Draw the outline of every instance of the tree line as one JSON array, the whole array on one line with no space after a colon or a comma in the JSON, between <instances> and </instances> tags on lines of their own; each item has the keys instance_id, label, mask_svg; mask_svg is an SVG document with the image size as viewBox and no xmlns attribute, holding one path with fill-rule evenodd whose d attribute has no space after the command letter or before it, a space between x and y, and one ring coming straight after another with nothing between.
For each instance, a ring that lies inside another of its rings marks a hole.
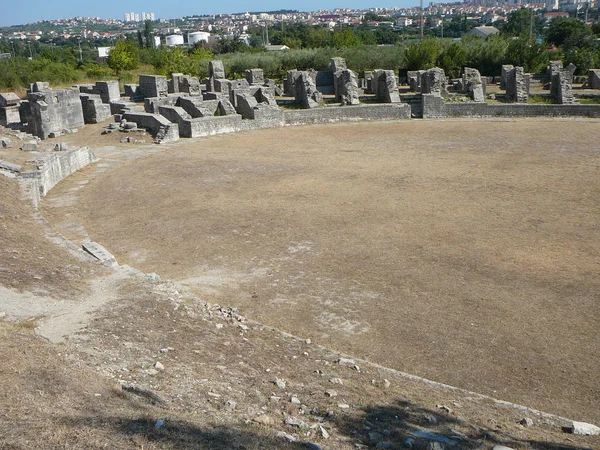
<instances>
[{"instance_id":1,"label":"tree line","mask_svg":"<svg viewBox=\"0 0 600 450\"><path fill-rule=\"evenodd\" d=\"M376 68L416 70L437 66L443 68L449 77L459 77L464 67L472 67L489 76L499 75L502 64L522 65L529 73L543 70L550 60L562 59L565 64L574 63L579 74L586 74L589 68L600 68L600 23L589 26L573 18L556 18L547 26L527 9L521 9L511 14L501 34L484 39L466 34L460 40L427 36L422 40L405 38L392 44L378 45L377 33L368 32L366 26L337 28L332 31L322 27L310 27L300 24L287 24L278 30L270 29L269 41L285 43L293 49L283 52L267 52L258 41L249 46L237 39L223 39L217 44L210 47L203 42L191 47L153 47L153 32L148 26L116 43L106 62L97 63L95 50L89 42L73 42L50 46L39 42L16 42L0 41L0 53L11 53L16 57L0 60L0 90L23 88L33 81L48 81L55 86L103 78L118 78L125 82L134 81L134 73L141 66L144 71L167 75L177 72L205 78L208 74L208 61L216 57L223 60L229 77L241 76L247 68L263 68L266 76L275 79L284 78L286 70L327 69L331 56L345 57L349 67L359 73ZM457 17L457 26L468 26Z\"/></svg>"}]
</instances>

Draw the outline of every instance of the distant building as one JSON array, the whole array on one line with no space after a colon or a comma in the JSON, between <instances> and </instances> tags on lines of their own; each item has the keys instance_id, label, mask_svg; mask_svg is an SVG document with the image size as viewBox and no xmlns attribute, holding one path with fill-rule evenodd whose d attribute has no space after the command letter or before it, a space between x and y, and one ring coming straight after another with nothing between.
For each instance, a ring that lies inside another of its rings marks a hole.
<instances>
[{"instance_id":1,"label":"distant building","mask_svg":"<svg viewBox=\"0 0 600 450\"><path fill-rule=\"evenodd\" d=\"M265 45L265 50L268 51L281 51L288 50L291 48L285 45Z\"/></svg>"},{"instance_id":2,"label":"distant building","mask_svg":"<svg viewBox=\"0 0 600 450\"><path fill-rule=\"evenodd\" d=\"M110 50L114 48L115 47L99 47L97 48L98 54L98 61L101 62L106 61L109 55Z\"/></svg>"},{"instance_id":3,"label":"distant building","mask_svg":"<svg viewBox=\"0 0 600 450\"><path fill-rule=\"evenodd\" d=\"M496 35L500 33L500 32L496 27L490 26L480 26L472 29L468 34L474 35L485 39L492 35Z\"/></svg>"},{"instance_id":4,"label":"distant building","mask_svg":"<svg viewBox=\"0 0 600 450\"><path fill-rule=\"evenodd\" d=\"M401 28L409 26L413 24L413 18L401 17L397 19L395 25L397 26L395 27Z\"/></svg>"}]
</instances>

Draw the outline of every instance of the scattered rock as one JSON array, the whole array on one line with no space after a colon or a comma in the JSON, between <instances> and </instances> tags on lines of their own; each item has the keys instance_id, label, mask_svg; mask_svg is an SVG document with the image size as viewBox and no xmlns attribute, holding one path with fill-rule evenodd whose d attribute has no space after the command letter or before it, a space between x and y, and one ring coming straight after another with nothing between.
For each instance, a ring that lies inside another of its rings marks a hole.
<instances>
[{"instance_id":1,"label":"scattered rock","mask_svg":"<svg viewBox=\"0 0 600 450\"><path fill-rule=\"evenodd\" d=\"M159 361L158 361L154 364L154 368L159 371L164 371L165 369L164 365Z\"/></svg>"},{"instance_id":2,"label":"scattered rock","mask_svg":"<svg viewBox=\"0 0 600 450\"><path fill-rule=\"evenodd\" d=\"M391 385L392 384L388 381L390 380L384 379L383 381L383 385L386 389L390 387Z\"/></svg>"},{"instance_id":3,"label":"scattered rock","mask_svg":"<svg viewBox=\"0 0 600 450\"><path fill-rule=\"evenodd\" d=\"M343 409L348 409L351 407L347 404L341 403L339 405L338 403L338 408Z\"/></svg>"},{"instance_id":4,"label":"scattered rock","mask_svg":"<svg viewBox=\"0 0 600 450\"><path fill-rule=\"evenodd\" d=\"M310 429L309 425L305 422L299 419L292 417L287 417L284 421L285 424L291 426L297 427L303 429Z\"/></svg>"},{"instance_id":5,"label":"scattered rock","mask_svg":"<svg viewBox=\"0 0 600 450\"><path fill-rule=\"evenodd\" d=\"M8 138L3 137L1 138L0 139L0 147L5 148L10 148L12 145L11 140Z\"/></svg>"},{"instance_id":6,"label":"scattered rock","mask_svg":"<svg viewBox=\"0 0 600 450\"><path fill-rule=\"evenodd\" d=\"M445 446L439 442L429 442L426 448L428 449L426 450L445 450Z\"/></svg>"},{"instance_id":7,"label":"scattered rock","mask_svg":"<svg viewBox=\"0 0 600 450\"><path fill-rule=\"evenodd\" d=\"M301 401L297 398L299 397L293 396L292 396L290 400L291 403L296 404L301 404Z\"/></svg>"},{"instance_id":8,"label":"scattered rock","mask_svg":"<svg viewBox=\"0 0 600 450\"><path fill-rule=\"evenodd\" d=\"M350 366L355 366L356 364L354 360L346 358L341 357L336 361L339 365Z\"/></svg>"},{"instance_id":9,"label":"scattered rock","mask_svg":"<svg viewBox=\"0 0 600 450\"><path fill-rule=\"evenodd\" d=\"M274 382L275 385L280 389L284 389L286 388L286 384L285 380L277 378L276 378Z\"/></svg>"},{"instance_id":10,"label":"scattered rock","mask_svg":"<svg viewBox=\"0 0 600 450\"><path fill-rule=\"evenodd\" d=\"M282 431L279 431L276 433L277 437L284 439L289 442L294 442L298 439L292 435L286 433Z\"/></svg>"},{"instance_id":11,"label":"scattered rock","mask_svg":"<svg viewBox=\"0 0 600 450\"><path fill-rule=\"evenodd\" d=\"M162 419L158 419L155 424L155 428L158 429L162 428L164 425L164 421Z\"/></svg>"},{"instance_id":12,"label":"scattered rock","mask_svg":"<svg viewBox=\"0 0 600 450\"><path fill-rule=\"evenodd\" d=\"M36 151L37 149L37 141L33 140L35 141L32 141L24 142L22 146L21 150L26 151Z\"/></svg>"},{"instance_id":13,"label":"scattered rock","mask_svg":"<svg viewBox=\"0 0 600 450\"><path fill-rule=\"evenodd\" d=\"M600 427L588 423L580 422L573 421L570 426L564 428L565 431L571 433L579 435L600 435Z\"/></svg>"},{"instance_id":14,"label":"scattered rock","mask_svg":"<svg viewBox=\"0 0 600 450\"><path fill-rule=\"evenodd\" d=\"M221 396L222 395L212 392L208 391L210 392L207 392L207 395L211 396L209 397L220 398Z\"/></svg>"},{"instance_id":15,"label":"scattered rock","mask_svg":"<svg viewBox=\"0 0 600 450\"><path fill-rule=\"evenodd\" d=\"M275 420L270 416L263 414L253 419L254 422L263 425L267 426L271 426L275 424Z\"/></svg>"},{"instance_id":16,"label":"scattered rock","mask_svg":"<svg viewBox=\"0 0 600 450\"><path fill-rule=\"evenodd\" d=\"M323 426L319 425L319 430L321 434L324 439L329 439L330 435L329 433Z\"/></svg>"},{"instance_id":17,"label":"scattered rock","mask_svg":"<svg viewBox=\"0 0 600 450\"><path fill-rule=\"evenodd\" d=\"M228 400L225 404L226 408L230 410L234 410L237 406L237 402L236 402L232 400Z\"/></svg>"},{"instance_id":18,"label":"scattered rock","mask_svg":"<svg viewBox=\"0 0 600 450\"><path fill-rule=\"evenodd\" d=\"M333 378L329 379L329 382L335 384L343 385L343 380L340 378L334 377L336 378Z\"/></svg>"},{"instance_id":19,"label":"scattered rock","mask_svg":"<svg viewBox=\"0 0 600 450\"><path fill-rule=\"evenodd\" d=\"M437 418L434 415L428 414L424 416L425 420L432 424L436 424L438 422Z\"/></svg>"},{"instance_id":20,"label":"scattered rock","mask_svg":"<svg viewBox=\"0 0 600 450\"><path fill-rule=\"evenodd\" d=\"M527 418L522 418L519 422L522 426L529 427L533 425L533 420L530 418L525 417Z\"/></svg>"},{"instance_id":21,"label":"scattered rock","mask_svg":"<svg viewBox=\"0 0 600 450\"><path fill-rule=\"evenodd\" d=\"M6 317L6 312L2 311L1 313L0 311L0 318L2 318Z\"/></svg>"},{"instance_id":22,"label":"scattered rock","mask_svg":"<svg viewBox=\"0 0 600 450\"><path fill-rule=\"evenodd\" d=\"M158 370L152 368L144 371L147 375L153 376L158 374L159 373Z\"/></svg>"},{"instance_id":23,"label":"scattered rock","mask_svg":"<svg viewBox=\"0 0 600 450\"><path fill-rule=\"evenodd\" d=\"M336 391L332 389L330 390L325 391L325 395L328 397L334 397L338 395Z\"/></svg>"}]
</instances>

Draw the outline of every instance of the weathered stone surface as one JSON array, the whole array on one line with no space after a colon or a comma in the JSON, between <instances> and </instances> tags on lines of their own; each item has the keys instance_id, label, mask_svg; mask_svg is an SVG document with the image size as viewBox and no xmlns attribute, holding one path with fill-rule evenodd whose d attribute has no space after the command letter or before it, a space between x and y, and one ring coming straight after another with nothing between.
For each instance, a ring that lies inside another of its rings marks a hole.
<instances>
[{"instance_id":1,"label":"weathered stone surface","mask_svg":"<svg viewBox=\"0 0 600 450\"><path fill-rule=\"evenodd\" d=\"M51 89L50 87L50 83L48 82L43 82L39 81L34 83L30 84L29 92L33 93L35 92L39 92Z\"/></svg>"},{"instance_id":2,"label":"weathered stone surface","mask_svg":"<svg viewBox=\"0 0 600 450\"><path fill-rule=\"evenodd\" d=\"M587 423L583 422L579 422L573 421L569 428L569 432L580 435L600 435L600 427Z\"/></svg>"},{"instance_id":3,"label":"weathered stone surface","mask_svg":"<svg viewBox=\"0 0 600 450\"><path fill-rule=\"evenodd\" d=\"M423 71L417 70L419 71L408 71L407 74L408 84L411 92L420 92L421 90L421 76L424 71Z\"/></svg>"},{"instance_id":4,"label":"weathered stone surface","mask_svg":"<svg viewBox=\"0 0 600 450\"><path fill-rule=\"evenodd\" d=\"M99 81L95 83L94 91L93 94L99 95L103 103L108 104L112 101L116 101L120 99L120 93L119 82L116 80L111 80L107 81Z\"/></svg>"},{"instance_id":5,"label":"weathered stone surface","mask_svg":"<svg viewBox=\"0 0 600 450\"><path fill-rule=\"evenodd\" d=\"M84 124L92 124L101 122L108 119L111 115L111 109L110 104L104 104L100 95L88 94L80 94L80 98L81 102L84 120Z\"/></svg>"},{"instance_id":6,"label":"weathered stone surface","mask_svg":"<svg viewBox=\"0 0 600 450\"><path fill-rule=\"evenodd\" d=\"M365 93L368 94L374 94L373 88L373 84L374 74L372 71L365 71L364 74L364 81Z\"/></svg>"},{"instance_id":7,"label":"weathered stone surface","mask_svg":"<svg viewBox=\"0 0 600 450\"><path fill-rule=\"evenodd\" d=\"M471 68L464 68L463 79L463 88L472 100L476 102L484 102L485 98L482 80L480 74L478 70Z\"/></svg>"},{"instance_id":8,"label":"weathered stone surface","mask_svg":"<svg viewBox=\"0 0 600 450\"><path fill-rule=\"evenodd\" d=\"M139 91L144 98L165 97L168 95L168 84L166 76L154 75L139 75Z\"/></svg>"},{"instance_id":9,"label":"weathered stone surface","mask_svg":"<svg viewBox=\"0 0 600 450\"><path fill-rule=\"evenodd\" d=\"M590 69L588 73L588 87L591 89L600 89L600 69Z\"/></svg>"},{"instance_id":10,"label":"weathered stone surface","mask_svg":"<svg viewBox=\"0 0 600 450\"><path fill-rule=\"evenodd\" d=\"M14 93L10 92L5 92L7 93L0 93L0 107L14 106L18 106L20 102L20 98Z\"/></svg>"},{"instance_id":11,"label":"weathered stone surface","mask_svg":"<svg viewBox=\"0 0 600 450\"><path fill-rule=\"evenodd\" d=\"M573 76L571 72L567 69L561 69L553 75L552 80L552 86L556 85L556 92L554 95L557 103L562 104L571 104L575 103L575 101L572 90L572 80Z\"/></svg>"},{"instance_id":12,"label":"weathered stone surface","mask_svg":"<svg viewBox=\"0 0 600 450\"><path fill-rule=\"evenodd\" d=\"M209 61L209 77L211 78L220 79L224 79L226 78L224 66L222 61L218 60L211 60L213 61Z\"/></svg>"},{"instance_id":13,"label":"weathered stone surface","mask_svg":"<svg viewBox=\"0 0 600 450\"><path fill-rule=\"evenodd\" d=\"M441 96L446 94L446 79L444 70L440 68L432 68L421 74L421 94L431 94Z\"/></svg>"},{"instance_id":14,"label":"weathered stone surface","mask_svg":"<svg viewBox=\"0 0 600 450\"><path fill-rule=\"evenodd\" d=\"M249 94L237 94L236 109L237 113L241 115L245 119L254 119L254 109L258 109L258 102L255 97Z\"/></svg>"},{"instance_id":15,"label":"weathered stone surface","mask_svg":"<svg viewBox=\"0 0 600 450\"><path fill-rule=\"evenodd\" d=\"M12 147L12 143L10 139L5 137L0 137L0 147L3 148L10 148Z\"/></svg>"},{"instance_id":16,"label":"weathered stone surface","mask_svg":"<svg viewBox=\"0 0 600 450\"><path fill-rule=\"evenodd\" d=\"M375 96L381 101L385 103L399 103L400 99L398 87L396 81L394 70L376 70L374 73L377 83L372 83L372 88L376 84Z\"/></svg>"},{"instance_id":17,"label":"weathered stone surface","mask_svg":"<svg viewBox=\"0 0 600 450\"><path fill-rule=\"evenodd\" d=\"M18 105L12 106L0 107L0 125L4 125L4 126L13 124L17 124L21 122L20 111L19 113L20 106Z\"/></svg>"},{"instance_id":18,"label":"weathered stone surface","mask_svg":"<svg viewBox=\"0 0 600 450\"><path fill-rule=\"evenodd\" d=\"M330 64L329 66L331 73L335 74L336 72L347 69L347 65L345 59L340 57L335 57L330 59Z\"/></svg>"},{"instance_id":19,"label":"weathered stone surface","mask_svg":"<svg viewBox=\"0 0 600 450\"><path fill-rule=\"evenodd\" d=\"M359 98L358 78L355 72L348 69L344 69L335 73L337 91L336 97L343 106L348 105L356 105L360 103Z\"/></svg>"},{"instance_id":20,"label":"weathered stone surface","mask_svg":"<svg viewBox=\"0 0 600 450\"><path fill-rule=\"evenodd\" d=\"M322 95L316 88L315 82L308 72L300 72L294 84L295 88L295 94L296 102L300 104L304 108L308 109L318 106L322 99Z\"/></svg>"},{"instance_id":21,"label":"weathered stone surface","mask_svg":"<svg viewBox=\"0 0 600 450\"><path fill-rule=\"evenodd\" d=\"M142 113L134 113L128 112L123 114L124 120L137 123L139 127L148 130L157 143L179 140L179 135L178 124L172 123L164 117L158 114Z\"/></svg>"},{"instance_id":22,"label":"weathered stone surface","mask_svg":"<svg viewBox=\"0 0 600 450\"><path fill-rule=\"evenodd\" d=\"M526 75L522 67L514 67L508 74L506 82L506 95L509 101L520 103L527 103L529 93Z\"/></svg>"},{"instance_id":23,"label":"weathered stone surface","mask_svg":"<svg viewBox=\"0 0 600 450\"><path fill-rule=\"evenodd\" d=\"M247 82L252 85L253 84L263 84L264 82L264 73L262 69L256 68L258 69L250 69L246 70L245 75Z\"/></svg>"},{"instance_id":24,"label":"weathered stone surface","mask_svg":"<svg viewBox=\"0 0 600 450\"><path fill-rule=\"evenodd\" d=\"M124 87L124 96L134 100L139 98L143 96L139 90L139 85L137 84L125 84Z\"/></svg>"},{"instance_id":25,"label":"weathered stone surface","mask_svg":"<svg viewBox=\"0 0 600 450\"><path fill-rule=\"evenodd\" d=\"M547 71L550 78L550 90L552 95L556 97L558 90L558 84L557 86L558 79L554 77L559 71L563 69L563 63L559 59L554 61L550 61Z\"/></svg>"},{"instance_id":26,"label":"weathered stone surface","mask_svg":"<svg viewBox=\"0 0 600 450\"><path fill-rule=\"evenodd\" d=\"M168 92L171 93L177 93L181 92L180 87L183 83L183 79L184 75L181 73L171 73L171 78L168 82Z\"/></svg>"},{"instance_id":27,"label":"weathered stone surface","mask_svg":"<svg viewBox=\"0 0 600 450\"><path fill-rule=\"evenodd\" d=\"M509 73L514 69L514 65L502 65L501 71L500 88L501 89L506 90L507 88L507 80L509 76Z\"/></svg>"},{"instance_id":28,"label":"weathered stone surface","mask_svg":"<svg viewBox=\"0 0 600 450\"><path fill-rule=\"evenodd\" d=\"M187 93L191 95L197 96L201 95L201 87L199 79L196 77L188 76L184 76L179 87L181 93L182 92Z\"/></svg>"},{"instance_id":29,"label":"weathered stone surface","mask_svg":"<svg viewBox=\"0 0 600 450\"><path fill-rule=\"evenodd\" d=\"M27 102L22 102L20 112L22 122L25 117L27 124L27 132L43 139L50 137L72 132L84 126L84 120L82 106L79 96L79 91L76 87L67 89L53 90L29 93Z\"/></svg>"}]
</instances>

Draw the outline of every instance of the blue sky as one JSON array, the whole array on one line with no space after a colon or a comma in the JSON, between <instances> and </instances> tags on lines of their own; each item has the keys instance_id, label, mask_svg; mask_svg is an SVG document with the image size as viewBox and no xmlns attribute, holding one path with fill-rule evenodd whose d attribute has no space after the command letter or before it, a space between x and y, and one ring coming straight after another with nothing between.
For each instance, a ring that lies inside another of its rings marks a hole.
<instances>
[{"instance_id":1,"label":"blue sky","mask_svg":"<svg viewBox=\"0 0 600 450\"><path fill-rule=\"evenodd\" d=\"M27 0L22 3L20 1L0 0L0 26L16 25L39 21L80 16L97 16L105 18L114 18L123 19L124 12L154 12L157 18L174 18L197 14L210 14L243 12L248 10L255 11L262 11L284 9L296 9L308 11L324 8L332 9L338 7L362 8L369 7L406 7L418 5L418 0L400 0L394 4L383 4L373 0L362 1L358 0L307 0L303 2L284 2L273 0L259 0L251 2L242 2L238 0L205 1L201 2L190 0L186 1L178 0L131 0L127 1L117 0L102 0L98 1L82 0Z\"/></svg>"}]
</instances>

